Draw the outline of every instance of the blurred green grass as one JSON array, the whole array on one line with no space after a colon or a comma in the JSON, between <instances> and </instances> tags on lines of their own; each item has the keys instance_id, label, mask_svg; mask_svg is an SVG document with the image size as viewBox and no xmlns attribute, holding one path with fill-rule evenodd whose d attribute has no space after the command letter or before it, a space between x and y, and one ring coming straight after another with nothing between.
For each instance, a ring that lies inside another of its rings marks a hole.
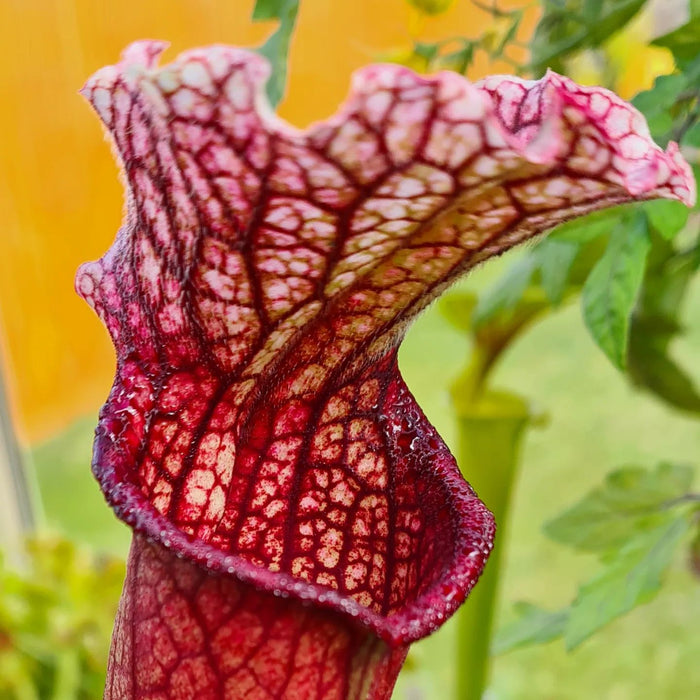
<instances>
[{"instance_id":1,"label":"blurred green grass","mask_svg":"<svg viewBox=\"0 0 700 700\"><path fill-rule=\"evenodd\" d=\"M512 601L527 599L552 609L571 601L578 583L596 564L593 558L574 554L544 538L540 526L595 485L609 470L630 462L650 466L663 459L697 463L700 452L700 430L697 422L630 388L595 347L583 327L577 306L563 309L537 325L511 349L495 373L496 385L522 394L549 415L548 425L528 432L509 530L498 618L507 622ZM680 557L658 599L609 626L573 654L566 654L561 642L513 652L495 659L489 700L581 700L600 697L612 700L654 700L698 697L700 686L699 584ZM89 469L92 432L96 418L85 419L54 439L33 449L31 455L41 490L46 525L94 547L124 554L130 538L127 528L116 521L105 504ZM423 409L450 446L455 445L455 427L452 423L448 387L466 358L467 342L432 307L418 320L405 341L400 356L402 370ZM454 629L449 622L439 633L413 647L414 669L402 675L395 697L404 700L429 700L452 697L452 667L454 660ZM700 327L698 323L676 348L684 364L700 374L696 358L700 356ZM463 286L477 289L498 274L513 256L508 257L475 272ZM700 310L700 284L694 284L685 319L698 318Z\"/></svg>"}]
</instances>

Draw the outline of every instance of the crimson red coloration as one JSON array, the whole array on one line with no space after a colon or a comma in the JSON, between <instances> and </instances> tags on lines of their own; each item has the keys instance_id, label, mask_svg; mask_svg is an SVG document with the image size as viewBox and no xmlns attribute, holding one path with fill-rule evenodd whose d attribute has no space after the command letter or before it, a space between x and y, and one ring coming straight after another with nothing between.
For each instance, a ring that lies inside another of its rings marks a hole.
<instances>
[{"instance_id":1,"label":"crimson red coloration","mask_svg":"<svg viewBox=\"0 0 700 700\"><path fill-rule=\"evenodd\" d=\"M133 543L124 595L115 628L117 637L122 634L131 641L118 647L112 657L106 696L116 698L133 698L136 688L144 697L209 698L245 697L334 698L362 699L388 696L406 653L406 647L390 648L369 630L345 624L336 613L303 605L298 601L268 595L238 581L234 576L212 576L190 561L174 558L164 549L137 534Z\"/></svg>"},{"instance_id":2,"label":"crimson red coloration","mask_svg":"<svg viewBox=\"0 0 700 700\"><path fill-rule=\"evenodd\" d=\"M98 72L83 89L113 136L125 172L129 202L126 221L108 254L78 271L77 290L93 305L112 335L118 353L117 377L97 430L93 468L111 505L136 533L110 657L107 699L240 698L259 699L388 698L409 643L433 631L458 607L478 579L494 537L491 516L461 477L453 458L416 405L398 373L395 351L409 321L451 281L479 262L578 214L635 198L666 196L689 202L695 197L689 170L673 145L666 154L650 142L641 115L607 91L580 87L553 73L537 83L496 77L474 87L453 73L426 78L396 66L372 66L358 73L347 103L336 116L301 133L275 119L262 96L268 65L257 55L223 46L188 52L163 69L154 65L163 45L145 41L131 46L121 63Z\"/></svg>"}]
</instances>

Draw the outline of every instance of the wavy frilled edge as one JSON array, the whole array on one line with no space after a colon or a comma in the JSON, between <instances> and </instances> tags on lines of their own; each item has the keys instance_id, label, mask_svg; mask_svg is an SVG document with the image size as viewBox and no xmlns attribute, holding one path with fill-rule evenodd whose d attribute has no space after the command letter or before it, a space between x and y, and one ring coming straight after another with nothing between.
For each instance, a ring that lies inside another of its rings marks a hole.
<instances>
[{"instance_id":1,"label":"wavy frilled edge","mask_svg":"<svg viewBox=\"0 0 700 700\"><path fill-rule=\"evenodd\" d=\"M350 621L366 627L391 646L406 645L431 633L445 622L463 602L476 583L491 552L495 529L492 515L463 478L450 452L442 443L421 412L427 439L432 443L432 449L426 451L426 462L442 480L451 500L448 504L456 529L463 535L455 554L455 563L444 580L400 612L384 617L327 587L297 580L291 575L273 572L255 565L238 556L225 554L215 547L194 539L176 528L147 502L138 487L120 480L117 474L122 457L115 449L109 414L103 414L101 420L107 419L109 428L97 428L93 456L93 472L116 516L139 533L183 558L198 564L206 571L233 576L239 581L282 598L291 597L308 604L336 611L348 617ZM420 411L410 396L404 398L413 403L413 410Z\"/></svg>"},{"instance_id":2,"label":"wavy frilled edge","mask_svg":"<svg viewBox=\"0 0 700 700\"><path fill-rule=\"evenodd\" d=\"M120 64L100 70L82 90L112 133L123 129L118 102L135 96L159 118L167 120L162 89L174 72L199 90L203 87L201 71L191 69L204 63L222 76L239 64L255 86L253 113L267 132L292 142L323 142L347 123L360 98L367 99L369 86L397 92L402 86L434 89L460 124L480 124L479 135L492 151L512 153L511 164L486 158L460 181L459 187L487 192L503 175L502 167L535 172L540 167L555 176L527 200L527 183L523 179L524 197L534 209L527 216L527 225L478 240L469 253L421 297L409 302L392 327L376 334L377 345L394 347L407 324L444 288L474 265L569 218L632 199L671 197L691 205L695 200L694 180L674 143L664 152L652 143L642 115L608 91L581 87L551 71L539 82L503 77L490 78L472 87L461 77L447 73L425 78L397 66L373 66L356 72L348 102L331 118L300 132L275 117L265 100L263 86L270 70L260 57L241 50L220 47L183 53L171 66L156 70L156 62L165 45L157 42L140 42L127 49ZM424 438L434 445L425 455L450 494L450 516L463 536L445 573L429 590L397 612L384 616L327 587L303 581L287 573L273 572L185 533L155 509L140 487L123 479L131 470L120 445L116 414L134 408L125 404L119 390L111 396L98 427L93 462L95 475L118 517L151 540L210 571L228 575L258 589L332 610L369 629L390 645L405 645L430 633L455 611L476 581L489 552L494 531L491 516L462 479L447 448L434 449L437 438L431 428ZM571 156L592 164L601 152L607 159L590 182L602 183L597 198L586 192L580 202L566 199L568 183L556 178L557 167L564 161L568 134L586 122L595 125L590 153ZM420 144L409 135L391 153L396 169L409 166L419 148L425 149L435 168L455 174L474 153L469 140L475 135L443 126L443 136ZM107 266L118 257L129 229L140 224L128 163L124 164L130 201L126 225L113 249L102 261ZM78 291L95 305L96 301L90 283L92 267L82 269L77 282ZM537 213L538 202L543 197L562 209L560 214L549 208ZM465 92L471 100L449 100ZM476 212L475 216L488 220L489 211ZM185 106L195 114L199 104ZM375 346L373 357L382 355Z\"/></svg>"}]
</instances>

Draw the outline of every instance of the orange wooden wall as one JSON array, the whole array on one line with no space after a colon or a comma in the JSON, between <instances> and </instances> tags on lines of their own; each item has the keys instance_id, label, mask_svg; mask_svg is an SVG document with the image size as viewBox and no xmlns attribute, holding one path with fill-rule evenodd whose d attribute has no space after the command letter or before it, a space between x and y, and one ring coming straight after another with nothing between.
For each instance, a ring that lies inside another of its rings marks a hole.
<instances>
[{"instance_id":1,"label":"orange wooden wall","mask_svg":"<svg viewBox=\"0 0 700 700\"><path fill-rule=\"evenodd\" d=\"M102 325L73 290L73 276L80 262L98 257L107 249L121 221L122 194L115 166L97 119L76 92L87 77L102 65L114 63L123 47L136 38L165 38L173 44L164 60L185 48L217 42L245 45L259 44L275 25L250 24L251 0L1 0L0 5L0 231L0 343L18 431L26 441L46 437L83 413L95 412L108 393L113 373L113 351ZM303 0L291 53L289 94L279 111L298 126L330 114L345 95L351 71L390 50L409 46L409 6L402 0ZM455 36L477 36L491 19L466 0L457 0L445 15L423 21L420 36L425 40Z\"/></svg>"}]
</instances>

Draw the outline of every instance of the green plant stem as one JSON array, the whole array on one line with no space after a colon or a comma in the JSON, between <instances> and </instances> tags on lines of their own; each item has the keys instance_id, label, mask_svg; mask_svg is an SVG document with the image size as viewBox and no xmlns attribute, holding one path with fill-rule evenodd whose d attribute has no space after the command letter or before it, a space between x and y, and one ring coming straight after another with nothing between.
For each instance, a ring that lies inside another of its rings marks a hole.
<instances>
[{"instance_id":1,"label":"green plant stem","mask_svg":"<svg viewBox=\"0 0 700 700\"><path fill-rule=\"evenodd\" d=\"M498 527L497 540L482 577L457 616L457 651L456 668L458 700L481 700L489 679L489 652L500 574L511 493L517 476L518 456L523 433L530 420L530 414L524 401L510 394L489 393L474 401L465 403L454 395L459 431L458 462L462 471L481 499L493 513Z\"/></svg>"}]
</instances>

